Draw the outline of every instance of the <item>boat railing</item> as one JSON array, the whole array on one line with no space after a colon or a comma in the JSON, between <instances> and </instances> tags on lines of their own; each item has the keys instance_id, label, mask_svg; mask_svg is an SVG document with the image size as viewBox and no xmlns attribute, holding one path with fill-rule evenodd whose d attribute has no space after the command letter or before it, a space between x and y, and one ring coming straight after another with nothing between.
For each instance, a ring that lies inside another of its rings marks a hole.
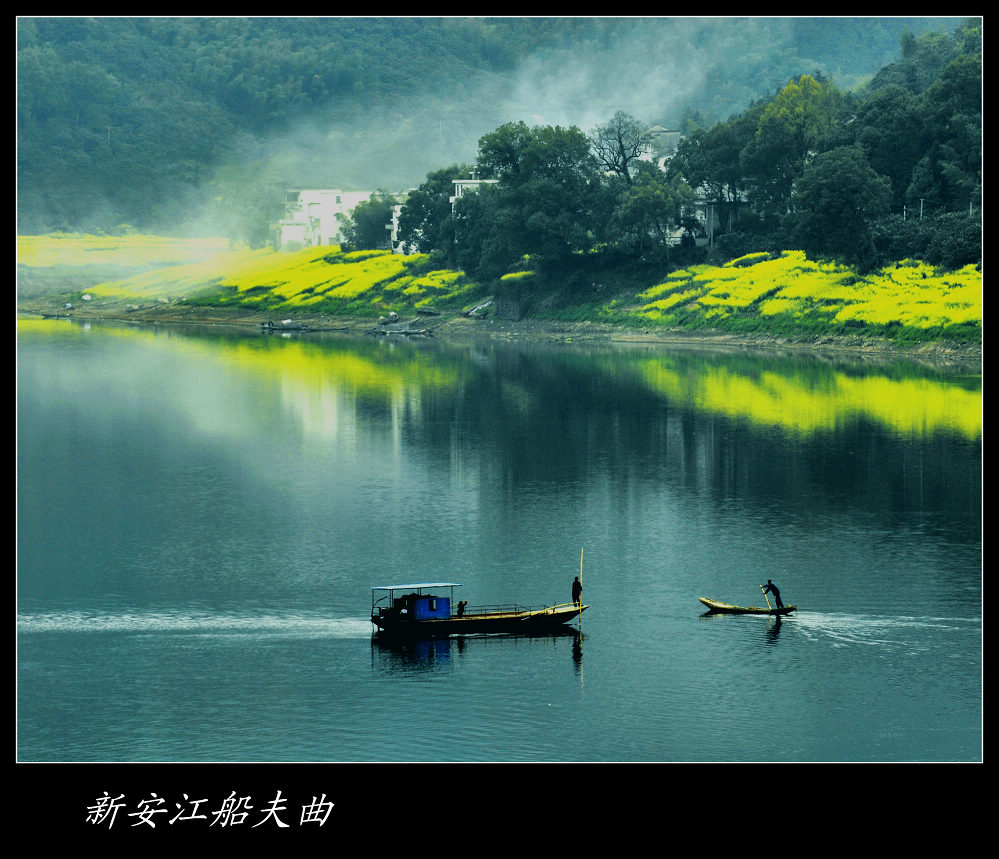
<instances>
[{"instance_id":1,"label":"boat railing","mask_svg":"<svg viewBox=\"0 0 999 859\"><path fill-rule=\"evenodd\" d=\"M522 605L514 603L508 604L486 604L474 606L466 605L463 612L463 616L476 615L519 614L532 612L551 611L572 606L574 604L568 603L551 605L547 604L535 605ZM455 603L452 607L452 617L458 617L457 606Z\"/></svg>"},{"instance_id":2,"label":"boat railing","mask_svg":"<svg viewBox=\"0 0 999 859\"><path fill-rule=\"evenodd\" d=\"M574 607L574 603L522 605L517 603L497 604L466 605L459 611L459 603L452 603L450 616L454 618L486 615L493 616L512 615L541 612L554 612L564 609ZM393 605L382 605L384 598L374 603L372 607L372 616L392 615L397 611Z\"/></svg>"}]
</instances>

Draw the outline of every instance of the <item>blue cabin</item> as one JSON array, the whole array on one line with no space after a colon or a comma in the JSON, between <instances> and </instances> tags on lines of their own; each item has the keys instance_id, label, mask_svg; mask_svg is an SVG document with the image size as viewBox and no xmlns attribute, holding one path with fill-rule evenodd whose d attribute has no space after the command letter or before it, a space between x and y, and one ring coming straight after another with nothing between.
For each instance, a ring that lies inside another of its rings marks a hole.
<instances>
[{"instance_id":1,"label":"blue cabin","mask_svg":"<svg viewBox=\"0 0 999 859\"><path fill-rule=\"evenodd\" d=\"M372 616L391 614L407 618L414 621L445 620L450 618L454 587L460 587L458 583L438 582L372 587ZM449 596L439 595L444 589L448 589Z\"/></svg>"},{"instance_id":2,"label":"blue cabin","mask_svg":"<svg viewBox=\"0 0 999 859\"><path fill-rule=\"evenodd\" d=\"M414 620L448 619L450 615L450 598L427 594L408 594L394 600L394 607L409 612Z\"/></svg>"}]
</instances>

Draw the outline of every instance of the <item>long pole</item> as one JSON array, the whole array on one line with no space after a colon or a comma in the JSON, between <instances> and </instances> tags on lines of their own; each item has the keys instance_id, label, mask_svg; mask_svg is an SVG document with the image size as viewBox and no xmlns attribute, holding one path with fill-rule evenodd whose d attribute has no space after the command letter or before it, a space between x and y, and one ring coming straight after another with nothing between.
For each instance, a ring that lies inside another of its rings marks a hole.
<instances>
[{"instance_id":1,"label":"long pole","mask_svg":"<svg viewBox=\"0 0 999 859\"><path fill-rule=\"evenodd\" d=\"M768 610L772 611L773 610L769 601L766 590L764 586L760 585L761 590L766 600L768 606Z\"/></svg>"},{"instance_id":2,"label":"long pole","mask_svg":"<svg viewBox=\"0 0 999 859\"><path fill-rule=\"evenodd\" d=\"M580 565L580 573L579 578L581 591L582 591L583 573L583 556L584 550L581 546ZM580 611L577 617L577 625L581 630L582 604L582 599L580 593Z\"/></svg>"}]
</instances>

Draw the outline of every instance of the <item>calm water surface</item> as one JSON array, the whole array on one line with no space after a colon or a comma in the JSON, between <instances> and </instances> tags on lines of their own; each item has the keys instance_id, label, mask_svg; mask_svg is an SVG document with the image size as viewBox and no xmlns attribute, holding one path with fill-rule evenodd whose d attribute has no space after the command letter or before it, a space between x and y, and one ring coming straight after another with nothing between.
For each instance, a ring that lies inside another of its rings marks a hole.
<instances>
[{"instance_id":1,"label":"calm water surface","mask_svg":"<svg viewBox=\"0 0 999 859\"><path fill-rule=\"evenodd\" d=\"M974 761L982 759L981 375L907 364L626 346L410 343L370 339L312 339L23 320L18 337L17 756L22 761ZM481 637L392 647L371 639L371 586L440 579L461 582L469 602L567 602L583 549L586 612L574 634L533 638ZM705 615L698 596L758 606L768 577L799 610L788 619Z\"/></svg>"}]
</instances>

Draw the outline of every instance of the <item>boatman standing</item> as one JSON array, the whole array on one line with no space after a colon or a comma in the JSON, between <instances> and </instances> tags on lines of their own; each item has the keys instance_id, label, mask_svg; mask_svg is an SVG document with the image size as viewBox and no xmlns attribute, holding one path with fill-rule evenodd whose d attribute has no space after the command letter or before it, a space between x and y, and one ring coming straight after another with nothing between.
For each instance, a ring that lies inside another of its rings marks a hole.
<instances>
[{"instance_id":1,"label":"boatman standing","mask_svg":"<svg viewBox=\"0 0 999 859\"><path fill-rule=\"evenodd\" d=\"M576 576L572 585L572 600L575 605L580 605L580 602L582 587L578 576Z\"/></svg>"},{"instance_id":2,"label":"boatman standing","mask_svg":"<svg viewBox=\"0 0 999 859\"><path fill-rule=\"evenodd\" d=\"M785 608L781 598L779 589L769 578L767 584L763 591L765 595L768 592L772 593L775 598L776 606L779 609Z\"/></svg>"}]
</instances>

